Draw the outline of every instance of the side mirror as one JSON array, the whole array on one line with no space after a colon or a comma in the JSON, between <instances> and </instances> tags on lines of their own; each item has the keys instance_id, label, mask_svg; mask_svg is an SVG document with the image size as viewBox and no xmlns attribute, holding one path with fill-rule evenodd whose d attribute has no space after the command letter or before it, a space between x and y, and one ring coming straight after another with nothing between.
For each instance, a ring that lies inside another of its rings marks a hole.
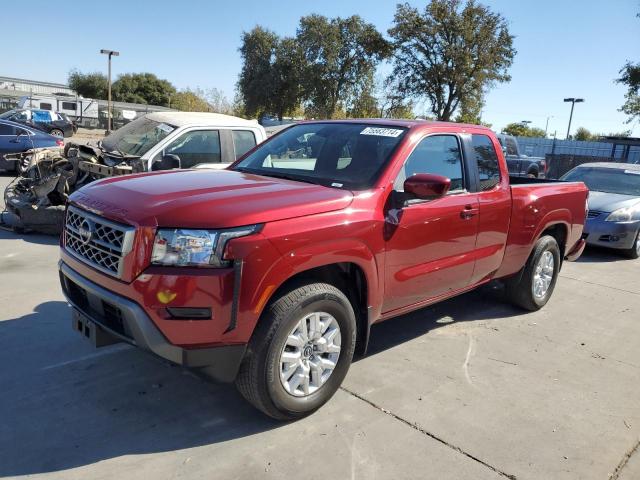
<instances>
[{"instance_id":1,"label":"side mirror","mask_svg":"<svg viewBox=\"0 0 640 480\"><path fill-rule=\"evenodd\" d=\"M152 171L156 171L176 169L181 169L181 161L178 155L172 154L164 154L161 159L157 161L152 164Z\"/></svg>"},{"instance_id":2,"label":"side mirror","mask_svg":"<svg viewBox=\"0 0 640 480\"><path fill-rule=\"evenodd\" d=\"M451 181L449 178L433 174L420 173L407 178L404 183L404 189L405 193L412 194L415 198L428 200L444 196L450 190Z\"/></svg>"}]
</instances>

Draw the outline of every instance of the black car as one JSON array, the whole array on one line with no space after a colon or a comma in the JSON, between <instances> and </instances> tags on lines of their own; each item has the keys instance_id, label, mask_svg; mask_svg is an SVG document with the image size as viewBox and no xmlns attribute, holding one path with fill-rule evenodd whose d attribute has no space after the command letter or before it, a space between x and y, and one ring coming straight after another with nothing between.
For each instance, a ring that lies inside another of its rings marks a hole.
<instances>
[{"instance_id":1,"label":"black car","mask_svg":"<svg viewBox=\"0 0 640 480\"><path fill-rule=\"evenodd\" d=\"M17 161L4 159L6 154L17 153L23 152L35 148L62 148L64 144L63 140L43 132L15 122L0 119L0 170L17 170L18 166Z\"/></svg>"},{"instance_id":2,"label":"black car","mask_svg":"<svg viewBox=\"0 0 640 480\"><path fill-rule=\"evenodd\" d=\"M38 109L14 109L0 115L0 119L8 120L20 123L32 127L50 134L57 137L71 137L74 133L74 125L68 118L66 119L56 112Z\"/></svg>"}]
</instances>

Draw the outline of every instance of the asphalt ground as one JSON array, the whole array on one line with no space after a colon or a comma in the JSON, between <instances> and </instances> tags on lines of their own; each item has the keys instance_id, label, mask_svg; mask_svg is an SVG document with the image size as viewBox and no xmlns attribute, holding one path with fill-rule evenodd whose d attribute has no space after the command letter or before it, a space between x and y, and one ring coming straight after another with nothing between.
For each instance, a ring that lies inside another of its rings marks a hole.
<instances>
[{"instance_id":1,"label":"asphalt ground","mask_svg":"<svg viewBox=\"0 0 640 480\"><path fill-rule=\"evenodd\" d=\"M272 421L250 407L231 386L209 383L189 372L122 343L96 350L71 329L70 312L59 288L57 270L58 250L56 238L0 231L0 477L20 477L72 479L174 478L195 479L428 479L640 479L640 381L640 261L630 261L612 252L588 250L579 262L564 265L553 298L542 311L526 314L505 302L499 289L485 288L373 327L369 354L353 364L342 388L324 408L308 418L290 424ZM0 191L11 178L0 176Z\"/></svg>"}]
</instances>

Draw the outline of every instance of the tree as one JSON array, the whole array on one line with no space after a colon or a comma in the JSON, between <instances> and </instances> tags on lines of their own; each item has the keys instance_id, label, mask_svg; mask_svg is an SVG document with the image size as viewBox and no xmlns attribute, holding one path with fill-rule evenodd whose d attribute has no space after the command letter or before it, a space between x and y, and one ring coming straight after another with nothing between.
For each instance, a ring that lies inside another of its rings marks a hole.
<instances>
[{"instance_id":1,"label":"tree","mask_svg":"<svg viewBox=\"0 0 640 480\"><path fill-rule=\"evenodd\" d=\"M275 56L272 68L271 83L273 89L271 97L270 106L271 112L277 115L278 119L282 120L285 114L290 114L299 107L302 93L303 61L302 52L297 42L294 38L284 38L278 42L275 48Z\"/></svg>"},{"instance_id":2,"label":"tree","mask_svg":"<svg viewBox=\"0 0 640 480\"><path fill-rule=\"evenodd\" d=\"M545 138L545 131L539 128L533 127L529 127L522 123L511 123L504 127L502 131L508 135L528 137L538 137Z\"/></svg>"},{"instance_id":3,"label":"tree","mask_svg":"<svg viewBox=\"0 0 640 480\"><path fill-rule=\"evenodd\" d=\"M70 88L80 95L86 98L97 99L107 99L108 81L105 75L99 72L83 73L78 70L72 70L69 73L67 82Z\"/></svg>"},{"instance_id":4,"label":"tree","mask_svg":"<svg viewBox=\"0 0 640 480\"><path fill-rule=\"evenodd\" d=\"M362 82L367 82L378 63L390 54L390 45L372 24L367 23L359 16L329 19L320 15L314 14L301 18L296 38L301 49L304 61L303 96L308 104L308 110L315 116L321 118L333 118L339 110L351 109L357 97L366 88Z\"/></svg>"},{"instance_id":5,"label":"tree","mask_svg":"<svg viewBox=\"0 0 640 480\"><path fill-rule=\"evenodd\" d=\"M634 64L628 61L620 71L621 77L616 80L616 82L627 86L628 90L625 96L626 101L620 109L624 113L629 116L627 123L630 123L635 120L640 120L640 63Z\"/></svg>"},{"instance_id":6,"label":"tree","mask_svg":"<svg viewBox=\"0 0 640 480\"><path fill-rule=\"evenodd\" d=\"M258 26L249 32L244 32L242 36L242 44L239 50L243 61L243 65L238 82L238 90L241 94L245 112L248 116L261 118L265 114L270 113L273 93L272 87L273 79L273 64L275 60L275 52L280 39L275 33L262 27Z\"/></svg>"},{"instance_id":7,"label":"tree","mask_svg":"<svg viewBox=\"0 0 640 480\"><path fill-rule=\"evenodd\" d=\"M481 118L482 110L484 106L484 99L481 91L468 95L462 99L461 98L459 112L455 119L455 122L460 123L483 125L491 128L491 124L484 123Z\"/></svg>"},{"instance_id":8,"label":"tree","mask_svg":"<svg viewBox=\"0 0 640 480\"><path fill-rule=\"evenodd\" d=\"M582 141L596 141L601 135L591 133L587 128L583 127L579 127L576 131L573 137L573 140Z\"/></svg>"},{"instance_id":9,"label":"tree","mask_svg":"<svg viewBox=\"0 0 640 480\"><path fill-rule=\"evenodd\" d=\"M513 47L513 36L509 33L506 21L501 15L493 12L487 7L470 0L461 8L461 0L432 0L422 12L408 4L398 5L394 19L394 25L389 31L394 47L392 80L397 81L400 94L418 99L429 100L431 111L438 120L450 120L462 101L470 96L476 99L497 82L511 81L508 72L516 52Z\"/></svg>"},{"instance_id":10,"label":"tree","mask_svg":"<svg viewBox=\"0 0 640 480\"><path fill-rule=\"evenodd\" d=\"M171 96L169 106L174 109L183 111L206 112L211 111L211 108L208 102L200 95L196 92L189 89L183 90L185 91L178 92Z\"/></svg>"},{"instance_id":11,"label":"tree","mask_svg":"<svg viewBox=\"0 0 640 480\"><path fill-rule=\"evenodd\" d=\"M122 74L112 85L112 92L114 100L118 101L163 106L168 106L171 98L176 94L176 89L169 81L157 78L156 75L149 73Z\"/></svg>"},{"instance_id":12,"label":"tree","mask_svg":"<svg viewBox=\"0 0 640 480\"><path fill-rule=\"evenodd\" d=\"M348 117L355 118L374 118L379 116L379 107L378 100L375 95L375 83L373 75L371 71L367 79L362 82L348 111L346 112Z\"/></svg>"}]
</instances>

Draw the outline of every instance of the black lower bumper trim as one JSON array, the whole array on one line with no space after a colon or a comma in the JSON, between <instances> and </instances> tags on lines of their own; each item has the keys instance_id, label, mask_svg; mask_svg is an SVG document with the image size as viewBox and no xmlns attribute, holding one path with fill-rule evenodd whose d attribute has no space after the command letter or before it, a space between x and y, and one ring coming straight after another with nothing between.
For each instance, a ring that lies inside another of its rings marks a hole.
<instances>
[{"instance_id":1,"label":"black lower bumper trim","mask_svg":"<svg viewBox=\"0 0 640 480\"><path fill-rule=\"evenodd\" d=\"M76 309L105 331L125 342L138 346L174 363L187 367L203 369L204 373L219 381L230 382L235 379L246 348L245 344L205 348L187 349L171 344L158 329L142 308L135 302L112 292L92 282L79 274L61 261L59 265L61 285L68 302ZM117 319L112 319L115 314Z\"/></svg>"}]
</instances>

